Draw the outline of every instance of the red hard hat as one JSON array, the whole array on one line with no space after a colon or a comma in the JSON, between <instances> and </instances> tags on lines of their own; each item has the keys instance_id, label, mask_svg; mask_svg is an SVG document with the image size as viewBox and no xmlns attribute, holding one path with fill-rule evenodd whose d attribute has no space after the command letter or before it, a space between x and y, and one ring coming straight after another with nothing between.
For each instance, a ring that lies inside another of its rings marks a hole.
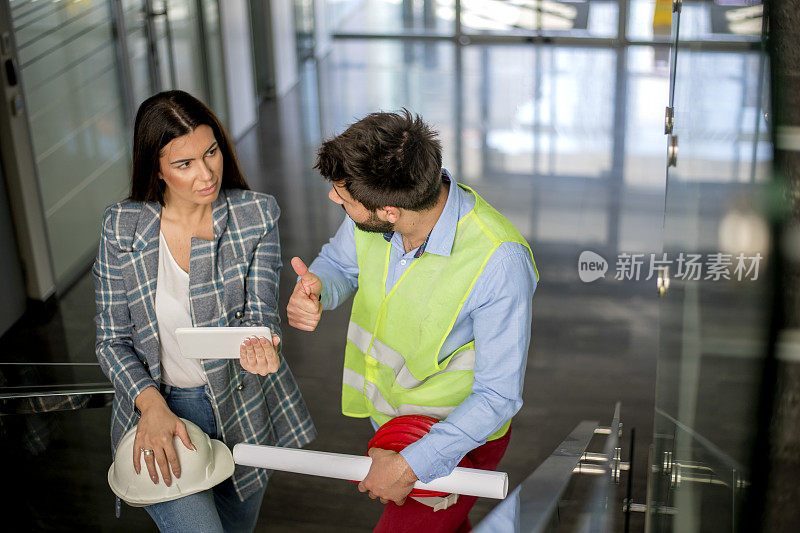
<instances>
[{"instance_id":1,"label":"red hard hat","mask_svg":"<svg viewBox=\"0 0 800 533\"><path fill-rule=\"evenodd\" d=\"M368 449L377 448L399 452L409 445L415 442L427 434L433 425L439 422L437 419L422 415L404 415L392 419L380 427L368 444ZM448 493L418 489L413 489L408 496L421 497L445 497ZM473 464L466 455L457 466L471 468Z\"/></svg>"}]
</instances>

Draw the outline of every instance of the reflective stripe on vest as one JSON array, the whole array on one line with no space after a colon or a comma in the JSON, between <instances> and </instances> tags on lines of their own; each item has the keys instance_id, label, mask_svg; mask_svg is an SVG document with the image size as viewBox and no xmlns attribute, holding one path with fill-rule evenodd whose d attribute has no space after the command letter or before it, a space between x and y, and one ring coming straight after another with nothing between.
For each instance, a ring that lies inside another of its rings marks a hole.
<instances>
[{"instance_id":1,"label":"reflective stripe on vest","mask_svg":"<svg viewBox=\"0 0 800 533\"><path fill-rule=\"evenodd\" d=\"M399 416L416 414L419 415L426 415L443 421L457 406L434 407L409 404L403 404L395 408L385 399L376 385L370 381L366 381L364 377L356 372L345 367L343 375L343 384L353 388L364 395L372 404L376 411L391 418Z\"/></svg>"},{"instance_id":2,"label":"reflective stripe on vest","mask_svg":"<svg viewBox=\"0 0 800 533\"><path fill-rule=\"evenodd\" d=\"M395 375L395 382L404 389L413 389L418 387L438 375L448 372L460 370L473 370L475 360L475 350L465 350L454 355L444 369L422 380L418 380L407 367L406 362L401 354L377 339L372 340L372 335L356 323L351 321L348 330L348 340L352 341L361 352L374 359L379 363L392 369ZM370 341L372 345L370 350Z\"/></svg>"}]
</instances>

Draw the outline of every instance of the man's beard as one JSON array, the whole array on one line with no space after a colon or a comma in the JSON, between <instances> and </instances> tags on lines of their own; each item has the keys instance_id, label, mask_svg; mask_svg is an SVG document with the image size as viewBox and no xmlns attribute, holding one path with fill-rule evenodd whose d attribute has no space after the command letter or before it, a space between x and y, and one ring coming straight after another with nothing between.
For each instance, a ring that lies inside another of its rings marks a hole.
<instances>
[{"instance_id":1,"label":"man's beard","mask_svg":"<svg viewBox=\"0 0 800 533\"><path fill-rule=\"evenodd\" d=\"M371 212L368 220L364 222L355 222L356 227L362 231L374 233L386 233L394 231L394 224L390 223L391 222L381 220L374 212Z\"/></svg>"}]
</instances>

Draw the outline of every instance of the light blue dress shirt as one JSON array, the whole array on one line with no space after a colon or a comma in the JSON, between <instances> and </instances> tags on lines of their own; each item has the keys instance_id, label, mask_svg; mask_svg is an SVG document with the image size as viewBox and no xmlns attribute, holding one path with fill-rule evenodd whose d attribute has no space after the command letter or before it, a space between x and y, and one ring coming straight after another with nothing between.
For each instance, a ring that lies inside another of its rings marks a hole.
<instances>
[{"instance_id":1,"label":"light blue dress shirt","mask_svg":"<svg viewBox=\"0 0 800 533\"><path fill-rule=\"evenodd\" d=\"M400 452L419 479L426 482L450 474L466 453L481 445L520 409L530 336L532 316L532 297L537 285L536 273L527 248L517 243L505 242L493 253L469 295L439 353L439 362L460 347L474 339L476 352L472 393L442 422L435 424L429 434ZM347 216L336 233L323 248L309 268L322 282L321 302L324 310L334 309L352 295L358 286L358 268L353 221ZM474 196L459 187L445 170L443 176L450 179L450 187L445 207L424 245L424 252L449 257L453 246L457 224L474 206ZM413 261L418 250L405 251L401 234L395 233L391 237L390 267L385 289L387 294Z\"/></svg>"}]
</instances>

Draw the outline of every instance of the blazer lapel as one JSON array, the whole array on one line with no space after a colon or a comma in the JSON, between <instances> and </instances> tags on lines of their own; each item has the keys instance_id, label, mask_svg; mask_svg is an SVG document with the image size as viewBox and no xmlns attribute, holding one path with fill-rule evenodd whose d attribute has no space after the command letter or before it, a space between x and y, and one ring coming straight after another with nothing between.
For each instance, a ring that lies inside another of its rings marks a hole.
<instances>
[{"instance_id":1,"label":"blazer lapel","mask_svg":"<svg viewBox=\"0 0 800 533\"><path fill-rule=\"evenodd\" d=\"M155 300L158 272L160 219L161 207L158 203L145 203L141 210L134 235L132 246L133 265L144 312L144 316L135 317L141 342L148 347L145 351L152 376L157 380L160 375L160 358L158 330L155 309Z\"/></svg>"},{"instance_id":2,"label":"blazer lapel","mask_svg":"<svg viewBox=\"0 0 800 533\"><path fill-rule=\"evenodd\" d=\"M213 240L208 240L197 238L191 238L190 267L189 271L190 281L190 308L193 326L197 327L208 326L219 326L222 307L222 293L221 278L218 274L219 253L218 249L221 237L227 227L228 215L227 197L222 190L213 204Z\"/></svg>"}]
</instances>

